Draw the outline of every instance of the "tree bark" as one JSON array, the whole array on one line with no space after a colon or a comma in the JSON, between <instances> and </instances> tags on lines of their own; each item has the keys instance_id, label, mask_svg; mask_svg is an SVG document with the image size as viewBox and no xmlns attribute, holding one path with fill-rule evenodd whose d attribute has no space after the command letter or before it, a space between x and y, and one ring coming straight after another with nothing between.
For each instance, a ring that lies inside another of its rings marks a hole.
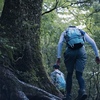
<instances>
[{"instance_id":1,"label":"tree bark","mask_svg":"<svg viewBox=\"0 0 100 100\"><path fill-rule=\"evenodd\" d=\"M5 0L4 5L4 6L0 20L0 34L1 39L0 44L3 46L0 46L1 51L0 60L0 64L4 67L6 67L13 70L14 71L16 76L22 81L29 83L42 89L57 96L61 96L62 98L62 95L51 83L45 71L42 61L42 56L40 52L41 51L40 46L40 24L41 20L42 2L44 1L40 0ZM12 79L11 82L6 81L7 76L3 76L6 75L2 73L0 69L1 76L3 77L0 77L1 83L1 88L4 84L4 86L7 90L5 90L6 93L2 92L5 93L0 95L7 95L8 90L12 93L14 92L15 94L10 94L11 97L8 96L8 98L13 98L14 95L20 94L24 96L25 96L26 100L28 99L26 93L17 89L18 87L23 88L19 86L22 85L18 80L19 79ZM12 99L3 99L6 100L14 100ZM9 85L11 89L7 89L9 88ZM10 86L10 83L13 84ZM2 88L0 91L3 91ZM5 82L7 82L6 84L5 86ZM14 78L15 76L11 77ZM7 73L9 73L8 70ZM25 99L20 99L23 100Z\"/></svg>"}]
</instances>

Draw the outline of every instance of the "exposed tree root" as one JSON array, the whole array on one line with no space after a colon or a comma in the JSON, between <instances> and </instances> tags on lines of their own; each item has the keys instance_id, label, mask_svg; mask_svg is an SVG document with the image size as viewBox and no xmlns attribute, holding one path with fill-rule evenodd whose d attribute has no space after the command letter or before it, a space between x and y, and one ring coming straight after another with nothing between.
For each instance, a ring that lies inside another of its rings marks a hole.
<instances>
[{"instance_id":1,"label":"exposed tree root","mask_svg":"<svg viewBox=\"0 0 100 100\"><path fill-rule=\"evenodd\" d=\"M9 70L3 67L0 67L0 100L60 100L62 99L58 97L43 90L39 88L34 86L21 81Z\"/></svg>"}]
</instances>

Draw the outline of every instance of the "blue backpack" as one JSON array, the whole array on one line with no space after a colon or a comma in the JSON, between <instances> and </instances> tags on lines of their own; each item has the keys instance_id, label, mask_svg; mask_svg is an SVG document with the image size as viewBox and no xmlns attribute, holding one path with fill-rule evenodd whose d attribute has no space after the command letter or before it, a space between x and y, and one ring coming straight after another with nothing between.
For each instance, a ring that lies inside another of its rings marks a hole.
<instances>
[{"instance_id":1,"label":"blue backpack","mask_svg":"<svg viewBox=\"0 0 100 100\"><path fill-rule=\"evenodd\" d=\"M66 41L67 44L70 48L77 49L83 46L84 42L84 38L83 40L84 37L82 33L81 33L79 29L75 28L68 28L66 31L66 35L64 37Z\"/></svg>"},{"instance_id":2,"label":"blue backpack","mask_svg":"<svg viewBox=\"0 0 100 100\"><path fill-rule=\"evenodd\" d=\"M57 72L55 74L55 81L56 87L60 90L66 91L65 90L66 86L66 82L64 77L61 73Z\"/></svg>"}]
</instances>

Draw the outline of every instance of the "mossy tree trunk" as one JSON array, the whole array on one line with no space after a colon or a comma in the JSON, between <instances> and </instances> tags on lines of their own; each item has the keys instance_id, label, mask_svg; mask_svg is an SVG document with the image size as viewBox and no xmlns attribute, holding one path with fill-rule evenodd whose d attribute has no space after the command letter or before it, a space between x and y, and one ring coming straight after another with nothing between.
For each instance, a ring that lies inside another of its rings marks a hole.
<instances>
[{"instance_id":1,"label":"mossy tree trunk","mask_svg":"<svg viewBox=\"0 0 100 100\"><path fill-rule=\"evenodd\" d=\"M0 20L0 32L1 42L0 40L1 47L0 45L1 51L0 62L1 66L8 68L11 70L13 70L15 74L21 80L43 89L47 91L56 95L60 95L58 91L54 89L54 87L50 82L47 76L44 68L42 62L42 56L40 52L40 25L42 6L42 0L5 0L4 5L4 6Z\"/></svg>"}]
</instances>

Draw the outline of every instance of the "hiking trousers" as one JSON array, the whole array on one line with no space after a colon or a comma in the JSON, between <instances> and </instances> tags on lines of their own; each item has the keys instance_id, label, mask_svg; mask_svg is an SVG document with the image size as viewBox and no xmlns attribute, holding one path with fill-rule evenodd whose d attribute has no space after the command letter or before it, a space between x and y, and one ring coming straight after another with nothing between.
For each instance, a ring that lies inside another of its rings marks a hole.
<instances>
[{"instance_id":1,"label":"hiking trousers","mask_svg":"<svg viewBox=\"0 0 100 100\"><path fill-rule=\"evenodd\" d=\"M83 45L81 48L74 50L70 48L67 48L64 54L64 62L67 69L67 71L72 73L75 68L76 71L83 72L83 70L84 70L87 58L87 54L86 53L85 48Z\"/></svg>"},{"instance_id":2,"label":"hiking trousers","mask_svg":"<svg viewBox=\"0 0 100 100\"><path fill-rule=\"evenodd\" d=\"M85 48L83 45L81 48L76 50L73 50L69 48L68 47L64 54L64 62L66 66L68 72L67 75L66 83L67 83L66 89L67 91L67 95L70 95L71 94L72 82L72 77L74 69L76 70L76 78L78 81L79 86L80 90L84 90L85 89L85 85L84 80L82 77L83 70L84 70L87 57L86 53Z\"/></svg>"}]
</instances>

